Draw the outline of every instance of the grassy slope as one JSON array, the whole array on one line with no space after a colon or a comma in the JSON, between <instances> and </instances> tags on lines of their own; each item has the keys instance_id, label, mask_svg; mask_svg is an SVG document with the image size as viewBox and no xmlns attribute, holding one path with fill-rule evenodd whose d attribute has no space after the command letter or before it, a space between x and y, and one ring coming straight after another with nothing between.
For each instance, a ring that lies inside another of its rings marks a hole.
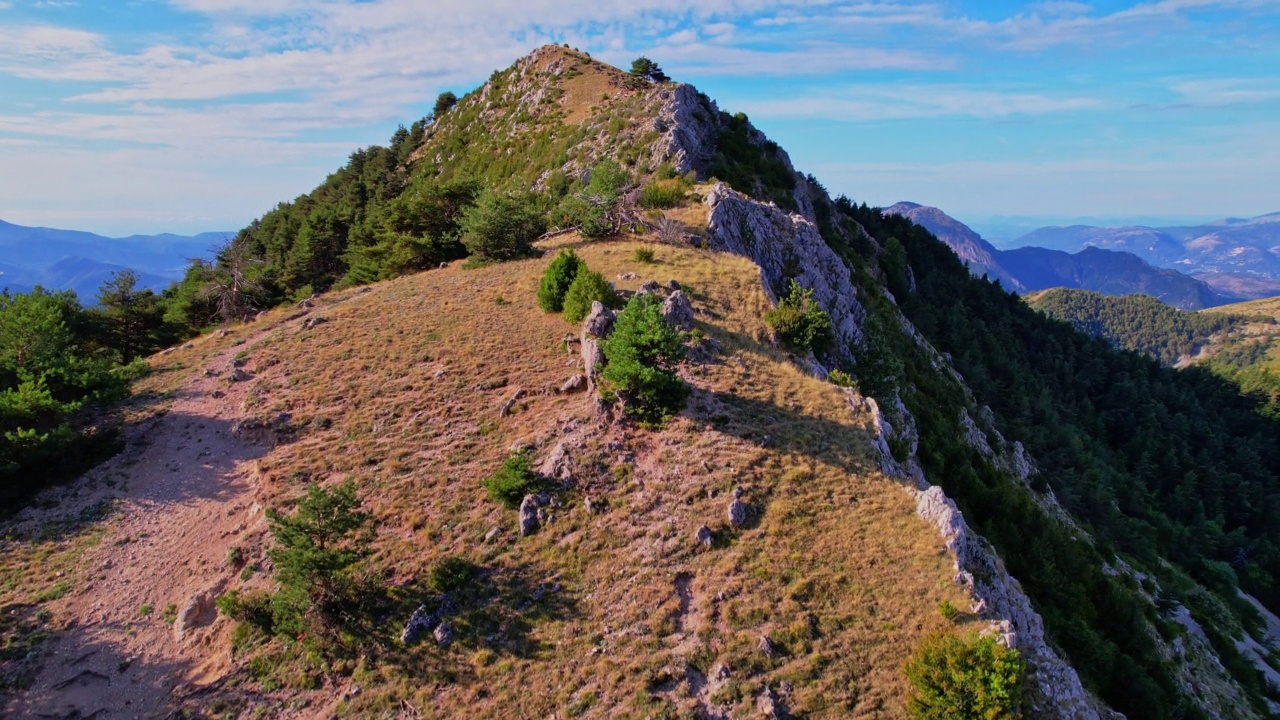
<instances>
[{"instance_id":1,"label":"grassy slope","mask_svg":"<svg viewBox=\"0 0 1280 720\"><path fill-rule=\"evenodd\" d=\"M548 257L469 271L454 267L399 279L318 312L332 322L303 332L294 320L243 350L254 375L248 413L262 415L286 410L305 432L260 460L264 503L276 504L300 493L304 477L329 481L354 476L383 522L373 565L403 597L403 614L388 619L384 633L397 635L431 564L446 554L461 555L487 568L487 601L458 616L459 641L447 651L420 644L391 665L355 672L364 690L344 707L354 715L395 707L401 700L448 715L533 718L573 707L589 716L658 716L660 708L692 710L697 704L684 677L688 664L706 673L723 662L731 676L709 699L746 712L765 683L793 682L792 711L812 717L892 717L904 715L902 662L920 634L937 623L940 600L966 607L939 538L915 516L912 498L874 468L864 417L853 416L839 389L804 375L767 343L761 317L768 304L753 264L737 257L659 246L657 266L633 262L634 241L581 245L571 236L554 244L575 246L589 265L610 277L632 270L641 280L618 282L625 290L650 277L677 280L691 289L696 307L715 313L700 329L723 343L724 353L710 364L689 368L695 389L688 410L661 432L595 427L586 396L542 394L571 374L561 339L576 328L535 308L534 292ZM533 538L514 540L515 514L487 500L479 482L500 463L514 441L535 439L540 457L568 429L580 478L549 526ZM727 528L725 507L735 485L761 513L757 524L738 533ZM155 359L156 369L200 366L196 355L232 339L212 339ZM691 538L704 522L718 533L718 548L701 552ZM510 417L499 418L499 408L518 386L530 394ZM183 374L162 372L145 381L143 390L163 391ZM757 650L761 634L782 648L772 659ZM588 513L583 496L609 501L604 514ZM563 589L532 603L537 588L558 585ZM495 525L506 532L493 543L482 538ZM677 577L690 588L682 602Z\"/></svg>"}]
</instances>

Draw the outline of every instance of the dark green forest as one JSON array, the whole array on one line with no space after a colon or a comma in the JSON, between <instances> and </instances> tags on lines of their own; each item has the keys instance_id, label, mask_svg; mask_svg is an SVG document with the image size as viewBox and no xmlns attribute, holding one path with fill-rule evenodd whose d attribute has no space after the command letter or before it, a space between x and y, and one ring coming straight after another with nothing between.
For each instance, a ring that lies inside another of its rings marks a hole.
<instances>
[{"instance_id":1,"label":"dark green forest","mask_svg":"<svg viewBox=\"0 0 1280 720\"><path fill-rule=\"evenodd\" d=\"M1059 288L1047 291L1029 301L1032 307L1054 318L1070 323L1090 336L1107 338L1118 347L1146 353L1166 365L1174 365L1181 357L1193 354L1214 336L1232 330L1250 322L1276 322L1272 317L1249 317L1220 313L1202 313L1181 311L1146 295L1109 296L1090 291Z\"/></svg>"},{"instance_id":2,"label":"dark green forest","mask_svg":"<svg viewBox=\"0 0 1280 720\"><path fill-rule=\"evenodd\" d=\"M1267 315L1246 315L1206 312L1188 312L1171 308L1148 296L1108 296L1080 290L1054 289L1031 301L1032 306L1052 317L1069 323L1092 336L1105 338L1117 347L1145 353L1168 365L1174 364L1181 356L1191 354L1206 346L1210 349L1207 359L1197 363L1235 384L1241 392L1253 396L1267 415L1280 420L1280 377L1271 361L1272 338L1280 333L1280 325L1275 318ZM1250 324L1275 325L1274 330L1263 334L1235 332Z\"/></svg>"},{"instance_id":3,"label":"dark green forest","mask_svg":"<svg viewBox=\"0 0 1280 720\"><path fill-rule=\"evenodd\" d=\"M929 476L957 500L973 524L993 544L1036 603L1052 639L1064 650L1086 683L1129 717L1196 717L1143 627L1148 621L1169 637L1181 632L1154 608L1144 613L1135 581L1102 570L1121 559L1159 579L1161 610L1182 602L1204 626L1232 674L1249 690L1261 712L1266 685L1230 642L1257 619L1235 595L1238 586L1272 607L1280 607L1280 424L1260 412L1259 399L1242 394L1236 385L1202 368L1176 371L1042 315L995 283L973 277L948 247L911 221L841 199L825 224L832 245L843 250L868 297L870 342L858 362L864 389L883 398L898 391L920 425L919 459ZM1097 545L1081 539L1035 504L1011 476L994 468L964 442L958 415L967 402L962 388L930 367L931 357L891 325L889 303L867 258L877 252L860 240L849 246L831 230L852 220L864 226L882 248L877 267L903 312L938 351L948 354L979 403L990 406L1005 437L1022 441L1040 472L1031 478L1036 491L1050 491L1096 537Z\"/></svg>"}]
</instances>

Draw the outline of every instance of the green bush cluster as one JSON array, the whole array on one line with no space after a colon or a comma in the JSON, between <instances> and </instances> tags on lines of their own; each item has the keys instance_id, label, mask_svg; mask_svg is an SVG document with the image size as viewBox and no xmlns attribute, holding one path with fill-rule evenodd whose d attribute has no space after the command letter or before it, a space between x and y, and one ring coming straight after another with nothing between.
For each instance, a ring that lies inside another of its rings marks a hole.
<instances>
[{"instance_id":1,"label":"green bush cluster","mask_svg":"<svg viewBox=\"0 0 1280 720\"><path fill-rule=\"evenodd\" d=\"M563 310L565 297L574 280L585 265L572 249L562 250L550 263L542 278L537 296L539 307L548 312L559 312Z\"/></svg>"},{"instance_id":2,"label":"green bush cluster","mask_svg":"<svg viewBox=\"0 0 1280 720\"><path fill-rule=\"evenodd\" d=\"M611 160L603 160L592 167L589 180L581 192L566 196L554 213L556 223L564 227L577 227L582 236L590 238L608 237L615 233L619 224L616 211L621 191L631 183L631 175L617 163Z\"/></svg>"},{"instance_id":3,"label":"green bush cluster","mask_svg":"<svg viewBox=\"0 0 1280 720\"><path fill-rule=\"evenodd\" d=\"M641 188L637 202L642 207L650 209L663 209L675 207L684 201L691 186L685 178L677 176L671 179L655 179Z\"/></svg>"},{"instance_id":4,"label":"green bush cluster","mask_svg":"<svg viewBox=\"0 0 1280 720\"><path fill-rule=\"evenodd\" d=\"M432 565L428 574L428 584L430 588L438 592L445 593L453 592L465 586L478 575L480 568L466 559L455 556L445 556Z\"/></svg>"},{"instance_id":5,"label":"green bush cluster","mask_svg":"<svg viewBox=\"0 0 1280 720\"><path fill-rule=\"evenodd\" d=\"M476 203L464 211L460 223L461 241L470 253L481 261L501 261L527 257L533 253L532 243L547 230L546 216L538 209L535 197L529 194L505 193L486 191L480 195Z\"/></svg>"},{"instance_id":6,"label":"green bush cluster","mask_svg":"<svg viewBox=\"0 0 1280 720\"><path fill-rule=\"evenodd\" d=\"M1021 717L1022 686L1025 666L1018 652L998 645L994 638L972 635L962 638L948 632L943 631L926 637L917 647L905 666L905 672L912 685L912 693L908 702L908 712L918 720L1014 720Z\"/></svg>"},{"instance_id":7,"label":"green bush cluster","mask_svg":"<svg viewBox=\"0 0 1280 720\"><path fill-rule=\"evenodd\" d=\"M788 295L781 300L778 306L766 312L764 321L776 331L780 339L801 349L819 353L829 348L834 339L831 320L824 310L813 301L813 290L802 288L792 279Z\"/></svg>"},{"instance_id":8,"label":"green bush cluster","mask_svg":"<svg viewBox=\"0 0 1280 720\"><path fill-rule=\"evenodd\" d=\"M539 479L537 475L532 469L532 458L526 451L509 456L500 468L484 480L482 484L491 499L513 509L518 508L525 495L536 491Z\"/></svg>"},{"instance_id":9,"label":"green bush cluster","mask_svg":"<svg viewBox=\"0 0 1280 720\"><path fill-rule=\"evenodd\" d=\"M623 398L626 415L646 425L660 425L681 409L688 394L688 387L673 371L685 353L684 337L662 317L660 300L651 294L635 295L619 313L612 332L600 345L607 364L601 374L604 392Z\"/></svg>"},{"instance_id":10,"label":"green bush cluster","mask_svg":"<svg viewBox=\"0 0 1280 720\"><path fill-rule=\"evenodd\" d=\"M581 323L590 312L593 301L598 301L610 308L617 308L620 304L620 298L605 278L599 273L584 268L577 273L566 294L563 302L564 318L571 323Z\"/></svg>"}]
</instances>

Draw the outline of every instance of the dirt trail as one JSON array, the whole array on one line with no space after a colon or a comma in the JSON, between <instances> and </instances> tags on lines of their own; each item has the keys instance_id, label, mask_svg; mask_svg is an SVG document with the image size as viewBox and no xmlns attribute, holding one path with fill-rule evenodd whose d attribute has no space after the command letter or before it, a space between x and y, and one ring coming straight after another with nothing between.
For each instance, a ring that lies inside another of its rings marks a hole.
<instances>
[{"instance_id":1,"label":"dirt trail","mask_svg":"<svg viewBox=\"0 0 1280 720\"><path fill-rule=\"evenodd\" d=\"M202 361L173 398L168 411L126 429L127 449L66 488L52 510L28 508L16 520L18 527L32 527L112 500L114 511L105 522L105 535L72 578L68 596L49 605L60 625L67 627L43 646L43 666L29 690L14 697L4 715L15 717L164 718L177 696L219 678L228 668L227 652L210 652L221 622L210 602L188 610L191 628L178 641L172 619L200 592L221 590L238 571L227 563L228 548L253 542L265 530L262 514L254 501L255 460L270 448L239 440L234 431L247 383L230 383L231 352Z\"/></svg>"}]
</instances>

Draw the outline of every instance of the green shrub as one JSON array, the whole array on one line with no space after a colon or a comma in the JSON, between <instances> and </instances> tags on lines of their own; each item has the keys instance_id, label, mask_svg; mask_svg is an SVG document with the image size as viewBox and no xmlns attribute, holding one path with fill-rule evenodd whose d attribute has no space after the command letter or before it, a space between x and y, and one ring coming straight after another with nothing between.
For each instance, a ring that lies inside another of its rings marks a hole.
<instances>
[{"instance_id":1,"label":"green shrub","mask_svg":"<svg viewBox=\"0 0 1280 720\"><path fill-rule=\"evenodd\" d=\"M622 398L627 416L647 425L660 425L681 409L689 389L673 371L684 355L684 337L661 316L661 300L650 294L634 296L619 314L612 333L600 344L607 363L601 375L605 392Z\"/></svg>"},{"instance_id":2,"label":"green shrub","mask_svg":"<svg viewBox=\"0 0 1280 720\"><path fill-rule=\"evenodd\" d=\"M656 262L655 252L652 248L646 247L636 248L634 255L634 259L638 262L649 264Z\"/></svg>"},{"instance_id":3,"label":"green shrub","mask_svg":"<svg viewBox=\"0 0 1280 720\"><path fill-rule=\"evenodd\" d=\"M941 631L922 639L904 668L913 688L908 703L909 715L920 720L1012 720L1020 717L1024 664L1019 654L998 644L994 638L972 635L962 638L948 632Z\"/></svg>"},{"instance_id":4,"label":"green shrub","mask_svg":"<svg viewBox=\"0 0 1280 720\"><path fill-rule=\"evenodd\" d=\"M542 278L537 297L539 306L547 312L559 312L563 310L565 296L574 280L584 266L582 262L573 250L561 250L557 256L549 265Z\"/></svg>"},{"instance_id":5,"label":"green shrub","mask_svg":"<svg viewBox=\"0 0 1280 720\"><path fill-rule=\"evenodd\" d=\"M473 562L454 556L447 556L437 561L429 570L428 583L430 587L438 592L445 593L456 591L466 585L478 574L479 569Z\"/></svg>"},{"instance_id":6,"label":"green shrub","mask_svg":"<svg viewBox=\"0 0 1280 720\"><path fill-rule=\"evenodd\" d=\"M846 388L858 388L858 382L849 374L837 368L832 370L828 375L828 380L836 386Z\"/></svg>"},{"instance_id":7,"label":"green shrub","mask_svg":"<svg viewBox=\"0 0 1280 720\"><path fill-rule=\"evenodd\" d=\"M688 184L682 176L670 179L652 181L641 189L638 199L638 204L642 207L652 209L661 209L675 207L685 200L689 188Z\"/></svg>"},{"instance_id":8,"label":"green shrub","mask_svg":"<svg viewBox=\"0 0 1280 720\"><path fill-rule=\"evenodd\" d=\"M589 180L582 192L566 197L555 212L556 222L565 227L577 227L582 236L590 238L602 238L614 234L620 222L616 210L620 193L631 181L630 175L617 163L611 160L604 160L592 167Z\"/></svg>"},{"instance_id":9,"label":"green shrub","mask_svg":"<svg viewBox=\"0 0 1280 720\"><path fill-rule=\"evenodd\" d=\"M528 194L505 194L488 191L480 196L474 205L466 209L460 221L462 243L472 255L483 261L502 261L526 257L533 253L532 244L546 229L546 219L537 207L534 197Z\"/></svg>"},{"instance_id":10,"label":"green shrub","mask_svg":"<svg viewBox=\"0 0 1280 720\"><path fill-rule=\"evenodd\" d=\"M959 610L947 599L943 599L939 604L939 613L944 619L953 620L959 615Z\"/></svg>"},{"instance_id":11,"label":"green shrub","mask_svg":"<svg viewBox=\"0 0 1280 720\"><path fill-rule=\"evenodd\" d=\"M532 458L526 451L512 455L506 459L501 467L481 483L487 491L489 498L513 509L518 508L525 495L536 490L538 477L532 470Z\"/></svg>"},{"instance_id":12,"label":"green shrub","mask_svg":"<svg viewBox=\"0 0 1280 720\"><path fill-rule=\"evenodd\" d=\"M788 296L782 299L777 307L765 312L765 322L776 331L780 339L799 348L817 353L826 350L831 344L834 338L831 320L824 310L812 300L813 290L802 288L792 279Z\"/></svg>"},{"instance_id":13,"label":"green shrub","mask_svg":"<svg viewBox=\"0 0 1280 720\"><path fill-rule=\"evenodd\" d=\"M564 319L572 323L582 322L589 313L593 301L599 301L607 307L616 308L620 305L620 299L617 294L601 274L589 270L584 267L578 273L570 285L563 302Z\"/></svg>"},{"instance_id":14,"label":"green shrub","mask_svg":"<svg viewBox=\"0 0 1280 720\"><path fill-rule=\"evenodd\" d=\"M266 631L270 632L272 628L271 595L264 591L253 591L243 592L234 589L226 592L215 600L215 605L220 613L232 619L255 626Z\"/></svg>"},{"instance_id":15,"label":"green shrub","mask_svg":"<svg viewBox=\"0 0 1280 720\"><path fill-rule=\"evenodd\" d=\"M325 489L314 483L308 485L306 495L298 501L296 514L286 515L273 507L265 513L276 544L268 552L275 569L275 577L282 588L272 599L273 622L277 631L293 634L303 631L313 624L303 617L317 613L322 620L333 620L337 606L351 600L351 567L366 556L374 530L372 516L359 510L361 504L352 481L348 480L333 489Z\"/></svg>"}]
</instances>

